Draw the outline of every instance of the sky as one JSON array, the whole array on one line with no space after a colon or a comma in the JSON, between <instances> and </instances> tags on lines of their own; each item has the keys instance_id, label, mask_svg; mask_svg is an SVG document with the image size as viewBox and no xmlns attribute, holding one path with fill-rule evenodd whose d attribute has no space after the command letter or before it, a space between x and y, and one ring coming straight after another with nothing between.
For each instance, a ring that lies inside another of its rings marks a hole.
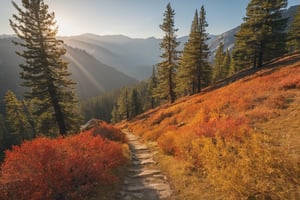
<instances>
[{"instance_id":1,"label":"sky","mask_svg":"<svg viewBox=\"0 0 300 200\"><path fill-rule=\"evenodd\" d=\"M92 33L100 35L117 35L122 34L134 38L144 38L153 37L162 38L164 34L159 27L163 20L163 15L167 5L170 1L172 7L175 11L175 28L179 29L177 33L178 38L189 34L191 24L196 9L200 9L203 4L206 11L206 17L208 24L207 33L218 35L235 27L241 24L246 13L246 7L250 0L44 0L45 3L49 5L49 11L54 11L59 29L58 36L65 36L78 35L86 33ZM0 0L0 34L14 34L9 24L9 20L13 13L17 13L10 0ZM288 7L300 4L300 0L288 0ZM21 0L13 0L19 5L21 5Z\"/></svg>"}]
</instances>

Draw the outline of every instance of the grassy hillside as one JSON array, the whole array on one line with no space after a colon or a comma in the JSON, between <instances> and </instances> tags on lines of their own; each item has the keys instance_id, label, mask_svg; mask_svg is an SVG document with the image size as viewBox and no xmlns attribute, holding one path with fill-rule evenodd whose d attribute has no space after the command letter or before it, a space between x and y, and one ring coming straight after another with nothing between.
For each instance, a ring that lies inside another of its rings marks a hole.
<instances>
[{"instance_id":1,"label":"grassy hillside","mask_svg":"<svg viewBox=\"0 0 300 200\"><path fill-rule=\"evenodd\" d=\"M247 70L219 83L211 88L207 88L201 94L180 99L174 105L165 105L145 113L131 121L120 124L121 127L130 129L147 141L154 141L153 145L157 143L161 153L156 157L159 159L161 168L170 175L178 199L300 199L300 192L300 100L300 54L296 54L275 60L260 70Z\"/></svg>"}]
</instances>

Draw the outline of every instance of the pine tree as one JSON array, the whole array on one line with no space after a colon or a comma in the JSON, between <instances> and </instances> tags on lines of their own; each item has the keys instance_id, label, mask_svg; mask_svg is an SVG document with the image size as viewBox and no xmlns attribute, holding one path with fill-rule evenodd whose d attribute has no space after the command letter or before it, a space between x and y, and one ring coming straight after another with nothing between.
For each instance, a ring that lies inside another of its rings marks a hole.
<instances>
[{"instance_id":1,"label":"pine tree","mask_svg":"<svg viewBox=\"0 0 300 200\"><path fill-rule=\"evenodd\" d=\"M116 123L122 120L121 119L121 118L118 107L116 104L113 108L111 115L112 116L111 119L111 123Z\"/></svg>"},{"instance_id":2,"label":"pine tree","mask_svg":"<svg viewBox=\"0 0 300 200\"><path fill-rule=\"evenodd\" d=\"M24 108L22 104L16 97L14 93L10 91L8 91L5 96L4 98L6 111L6 120L10 127L13 132L22 136L22 139L31 139L32 137L32 130L29 122L24 111Z\"/></svg>"},{"instance_id":3,"label":"pine tree","mask_svg":"<svg viewBox=\"0 0 300 200\"><path fill-rule=\"evenodd\" d=\"M158 103L157 94L155 92L157 88L158 82L157 78L157 74L155 66L153 66L152 75L151 75L148 87L148 89L150 97L151 107L152 109L156 107Z\"/></svg>"},{"instance_id":4,"label":"pine tree","mask_svg":"<svg viewBox=\"0 0 300 200\"><path fill-rule=\"evenodd\" d=\"M122 89L121 92L120 96L119 96L117 104L118 110L120 117L121 121L123 119L129 120L130 118L130 105L129 94L128 87L127 89L126 87Z\"/></svg>"},{"instance_id":5,"label":"pine tree","mask_svg":"<svg viewBox=\"0 0 300 200\"><path fill-rule=\"evenodd\" d=\"M200 53L199 57L200 59L200 63L198 67L197 66L196 77L196 88L198 93L202 90L200 89L209 85L211 81L211 77L212 69L208 61L209 53L209 49L207 43L208 38L208 34L206 31L207 26L208 28L208 24L206 20L206 12L203 5L202 5L200 10L199 17L199 24L200 44Z\"/></svg>"},{"instance_id":6,"label":"pine tree","mask_svg":"<svg viewBox=\"0 0 300 200\"><path fill-rule=\"evenodd\" d=\"M22 41L14 43L23 47L24 51L16 53L25 59L26 63L19 66L22 68L21 77L24 81L22 85L31 89L25 93L25 97L31 99L37 99L36 114L39 115L40 122L38 126L41 132L48 132L49 129L56 129L55 124L57 125L60 134L65 135L69 132L73 132L79 130L79 112L75 110L77 102L73 90L74 83L69 78L70 74L67 70L68 66L61 57L67 52L62 45L63 41L56 39L57 29L55 22L55 17L54 12L48 13L48 6L41 0L22 0L23 9L18 6L14 1L12 2L19 15L14 14L10 24L17 35Z\"/></svg>"},{"instance_id":7,"label":"pine tree","mask_svg":"<svg viewBox=\"0 0 300 200\"><path fill-rule=\"evenodd\" d=\"M228 73L229 76L233 75L234 73L238 71L236 67L236 64L234 58L233 59L232 55L231 53L230 62Z\"/></svg>"},{"instance_id":8,"label":"pine tree","mask_svg":"<svg viewBox=\"0 0 300 200\"><path fill-rule=\"evenodd\" d=\"M224 70L224 78L228 76L229 74L229 72L231 64L231 54L228 49L227 49L225 53L225 58L224 56L223 65L222 63Z\"/></svg>"},{"instance_id":9,"label":"pine tree","mask_svg":"<svg viewBox=\"0 0 300 200\"><path fill-rule=\"evenodd\" d=\"M287 6L287 0L276 0L272 1L268 0L251 0L247 7L246 17L244 18L244 22L241 26L240 30L236 36L236 41L234 53L234 58L236 63L240 68L247 67L252 64L253 67L261 67L264 61L271 59L284 53L284 45L285 37L284 30L286 26L287 19L282 19L281 10Z\"/></svg>"},{"instance_id":10,"label":"pine tree","mask_svg":"<svg viewBox=\"0 0 300 200\"><path fill-rule=\"evenodd\" d=\"M175 76L178 63L178 52L176 49L179 44L176 40L176 36L175 32L179 31L174 26L174 21L175 11L171 7L170 3L167 4L166 10L164 14L163 24L160 25L161 30L165 31L165 34L159 48L164 49L161 57L163 61L157 64L158 78L158 85L156 94L158 94L161 99L167 98L170 103L174 102L176 97L175 94Z\"/></svg>"},{"instance_id":11,"label":"pine tree","mask_svg":"<svg viewBox=\"0 0 300 200\"><path fill-rule=\"evenodd\" d=\"M224 48L224 44L221 42L218 49L217 50L214 61L214 66L212 76L212 81L215 82L226 77L226 71L225 67L223 65L225 57Z\"/></svg>"},{"instance_id":12,"label":"pine tree","mask_svg":"<svg viewBox=\"0 0 300 200\"><path fill-rule=\"evenodd\" d=\"M211 75L211 68L208 62L209 51L207 43L208 38L208 34L206 32L206 28L208 25L206 21L206 13L204 7L202 6L198 17L198 11L196 10L193 21L191 26L191 30L189 36L188 42L185 44L179 67L177 81L178 86L177 91L181 94L185 95L199 93L201 90L201 88L206 86L210 83Z\"/></svg>"},{"instance_id":13,"label":"pine tree","mask_svg":"<svg viewBox=\"0 0 300 200\"><path fill-rule=\"evenodd\" d=\"M288 33L288 46L290 51L300 50L300 6L299 6L298 10L295 15L290 29Z\"/></svg>"},{"instance_id":14,"label":"pine tree","mask_svg":"<svg viewBox=\"0 0 300 200\"><path fill-rule=\"evenodd\" d=\"M139 94L136 88L134 88L131 93L130 110L130 116L131 118L134 117L142 112L142 109L141 100L139 96Z\"/></svg>"},{"instance_id":15,"label":"pine tree","mask_svg":"<svg viewBox=\"0 0 300 200\"><path fill-rule=\"evenodd\" d=\"M195 77L197 73L197 68L200 68L200 61L201 51L200 46L201 40L200 36L199 23L198 11L196 10L193 21L191 27L191 29L188 40L184 47L183 53L180 59L177 78L177 92L180 94L186 95L191 94L195 94L196 92L196 85L197 77Z\"/></svg>"}]
</instances>

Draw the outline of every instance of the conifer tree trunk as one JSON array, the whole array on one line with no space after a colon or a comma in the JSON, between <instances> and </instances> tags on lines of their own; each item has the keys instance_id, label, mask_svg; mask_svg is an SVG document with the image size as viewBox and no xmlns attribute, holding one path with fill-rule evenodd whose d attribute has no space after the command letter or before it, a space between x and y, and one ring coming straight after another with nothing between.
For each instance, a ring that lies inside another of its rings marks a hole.
<instances>
[{"instance_id":1,"label":"conifer tree trunk","mask_svg":"<svg viewBox=\"0 0 300 200\"><path fill-rule=\"evenodd\" d=\"M175 95L173 87L172 72L169 72L168 76L168 80L169 84L168 83L169 87L169 93L168 91L169 97L169 102L172 103L175 101Z\"/></svg>"},{"instance_id":2,"label":"conifer tree trunk","mask_svg":"<svg viewBox=\"0 0 300 200\"><path fill-rule=\"evenodd\" d=\"M257 66L258 68L262 67L263 61L264 50L263 47L264 49L264 44L262 43L260 43L260 46L258 55L258 59Z\"/></svg>"},{"instance_id":3,"label":"conifer tree trunk","mask_svg":"<svg viewBox=\"0 0 300 200\"><path fill-rule=\"evenodd\" d=\"M197 69L197 93L200 93L201 91L201 76L202 72L201 74L201 69L199 66Z\"/></svg>"},{"instance_id":4,"label":"conifer tree trunk","mask_svg":"<svg viewBox=\"0 0 300 200\"><path fill-rule=\"evenodd\" d=\"M60 134L62 135L66 135L67 133L67 128L66 126L64 117L62 112L61 107L57 98L57 94L55 92L53 85L53 83L50 83L49 89L49 93L50 95L53 108L54 108L55 116L59 130Z\"/></svg>"}]
</instances>

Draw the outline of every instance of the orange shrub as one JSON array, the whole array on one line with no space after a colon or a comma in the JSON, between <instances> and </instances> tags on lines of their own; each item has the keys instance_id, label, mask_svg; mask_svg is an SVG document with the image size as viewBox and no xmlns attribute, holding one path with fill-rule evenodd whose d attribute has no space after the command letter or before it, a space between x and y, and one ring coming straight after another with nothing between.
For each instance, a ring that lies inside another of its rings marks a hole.
<instances>
[{"instance_id":1,"label":"orange shrub","mask_svg":"<svg viewBox=\"0 0 300 200\"><path fill-rule=\"evenodd\" d=\"M174 136L173 132L167 132L163 134L157 139L157 143L160 148L165 153L170 155L174 155L176 150L175 140L175 136Z\"/></svg>"},{"instance_id":2,"label":"orange shrub","mask_svg":"<svg viewBox=\"0 0 300 200\"><path fill-rule=\"evenodd\" d=\"M122 164L125 160L122 154L122 146L114 142L102 138L98 136L94 136L90 133L82 133L78 135L65 138L52 139L44 138L38 138L32 141L26 141L20 146L15 146L11 151L7 151L5 161L1 166L0 181L0 199L37 200L68 199L84 199L96 184L107 184L112 183L118 179L111 173L112 169Z\"/></svg>"},{"instance_id":3,"label":"orange shrub","mask_svg":"<svg viewBox=\"0 0 300 200\"><path fill-rule=\"evenodd\" d=\"M191 160L192 155L193 153L192 148L192 144L199 136L195 134L196 133L192 131L188 129L190 128L186 128L182 130L178 134L177 132L175 136L174 134L175 140L175 155L180 158L188 161ZM193 129L191 126L190 129Z\"/></svg>"},{"instance_id":4,"label":"orange shrub","mask_svg":"<svg viewBox=\"0 0 300 200\"><path fill-rule=\"evenodd\" d=\"M124 133L119 129L112 125L105 122L101 120L94 119L90 121L89 120L87 127L84 129L89 132L90 132L94 135L99 135L110 140L116 141L124 143L126 142L126 137Z\"/></svg>"},{"instance_id":5,"label":"orange shrub","mask_svg":"<svg viewBox=\"0 0 300 200\"><path fill-rule=\"evenodd\" d=\"M201 123L199 125L195 130L196 134L201 135L208 137L214 137L219 136L224 138L228 138L228 137L237 139L241 139L244 135L248 133L250 129L247 122L246 118L240 117L241 118L236 118L228 117L224 116L226 117L215 118L211 118L209 121Z\"/></svg>"}]
</instances>

